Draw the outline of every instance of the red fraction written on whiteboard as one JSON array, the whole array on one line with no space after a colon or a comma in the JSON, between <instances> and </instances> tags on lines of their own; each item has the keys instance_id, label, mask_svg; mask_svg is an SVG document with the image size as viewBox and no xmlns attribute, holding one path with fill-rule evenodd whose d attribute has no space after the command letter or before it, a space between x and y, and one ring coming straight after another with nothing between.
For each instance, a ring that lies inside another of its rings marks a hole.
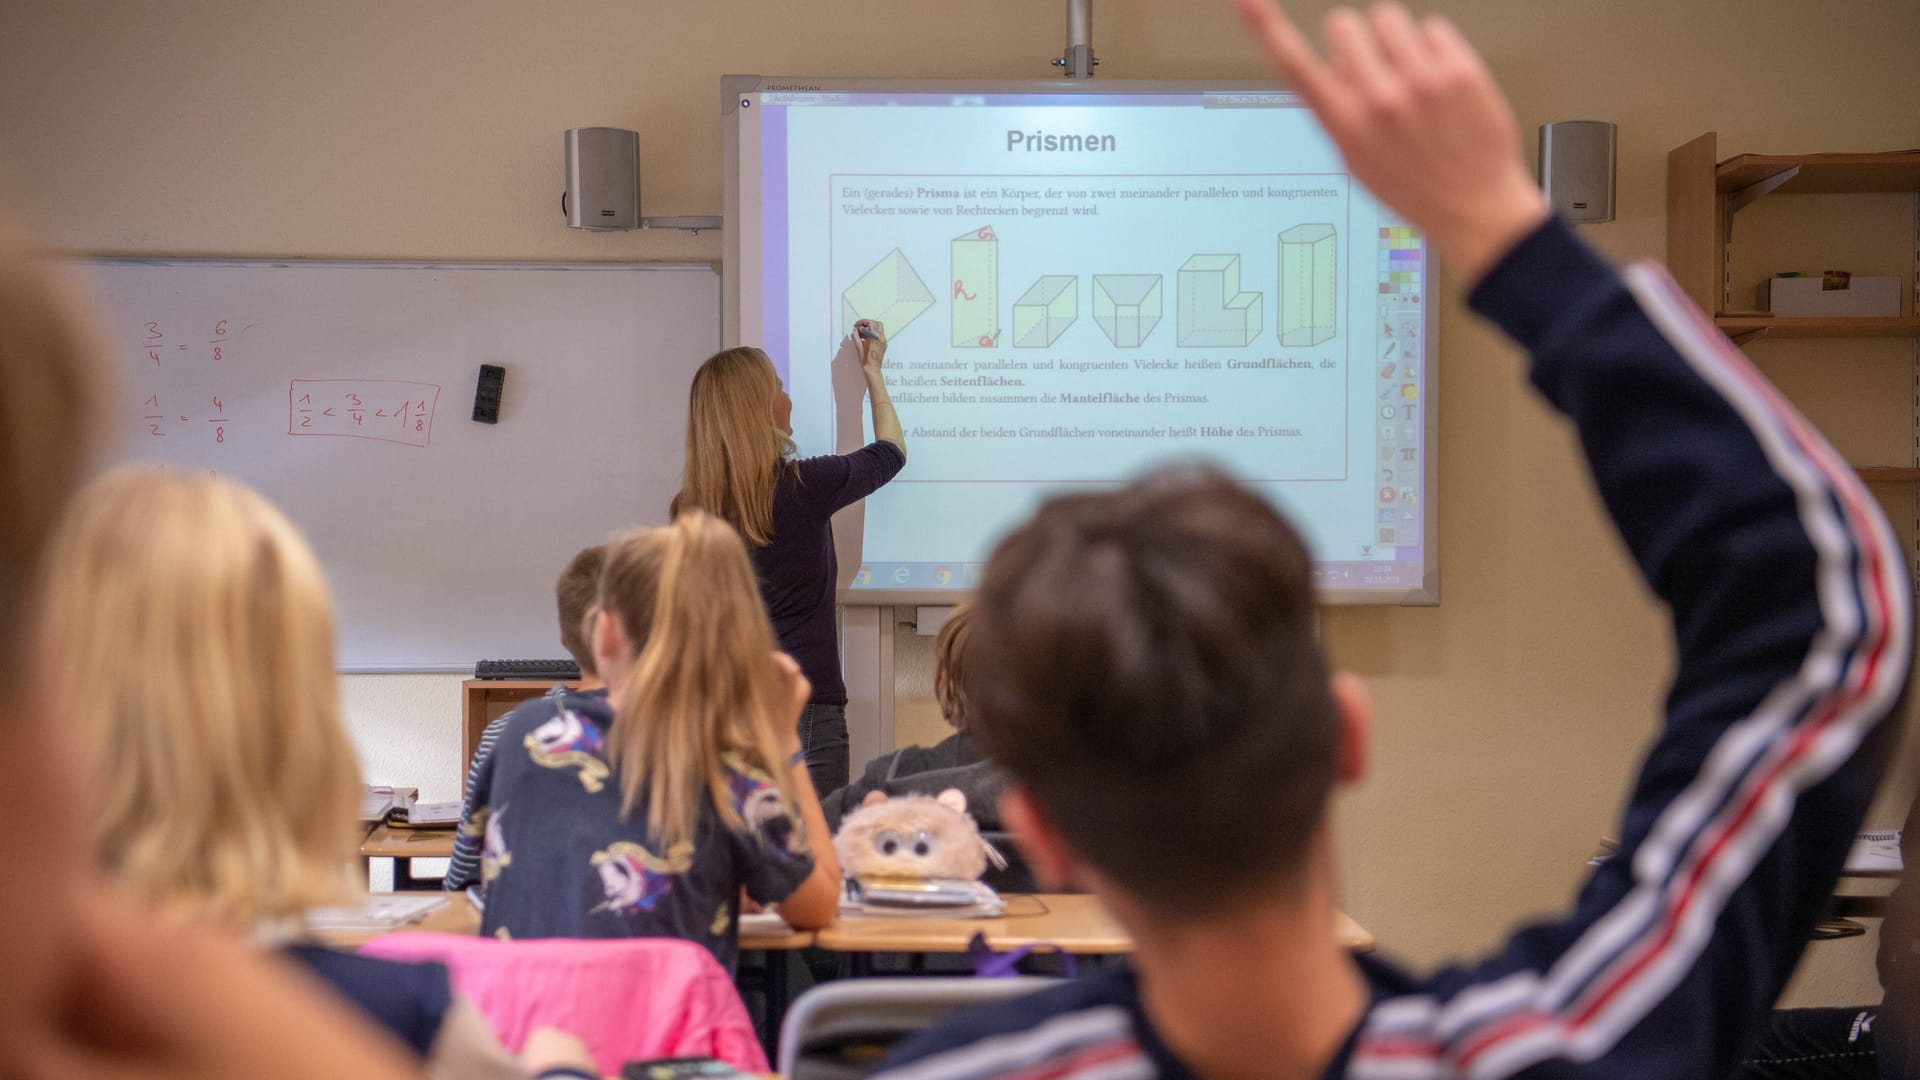
<instances>
[{"instance_id":1,"label":"red fraction written on whiteboard","mask_svg":"<svg viewBox=\"0 0 1920 1080\"><path fill-rule=\"evenodd\" d=\"M441 387L435 384L393 380L292 380L289 390L288 435L367 439L424 448L430 444L433 419Z\"/></svg>"}]
</instances>

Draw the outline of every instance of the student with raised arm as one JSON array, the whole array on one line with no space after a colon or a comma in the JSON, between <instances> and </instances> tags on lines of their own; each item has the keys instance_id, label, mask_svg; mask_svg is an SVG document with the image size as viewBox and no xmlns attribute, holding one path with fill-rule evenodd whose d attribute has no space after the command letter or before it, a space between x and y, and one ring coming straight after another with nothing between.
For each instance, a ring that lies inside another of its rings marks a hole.
<instances>
[{"instance_id":1,"label":"student with raised arm","mask_svg":"<svg viewBox=\"0 0 1920 1080\"><path fill-rule=\"evenodd\" d=\"M745 346L724 351L703 362L691 385L683 485L672 504L672 514L699 508L729 523L746 542L780 648L796 660L813 689L800 723L801 740L815 790L829 793L849 783L850 761L835 611L838 569L831 516L888 483L906 463L905 437L882 373L888 340L877 321L856 322L852 338L870 401L875 441L850 453L796 459L792 436L792 404L771 361L762 350Z\"/></svg>"},{"instance_id":2,"label":"student with raised arm","mask_svg":"<svg viewBox=\"0 0 1920 1080\"><path fill-rule=\"evenodd\" d=\"M1628 797L1620 856L1593 871L1570 910L1518 931L1484 961L1420 977L1338 947L1334 935L1338 881L1327 806L1332 788L1365 773L1369 704L1356 679L1329 671L1314 636L1311 561L1297 534L1258 496L1218 474L1158 474L1117 491L1057 498L993 554L977 596L974 730L1015 781L1002 808L1037 874L1090 886L1136 941L1135 965L962 1017L899 1048L880 1072L891 1080L1004 1076L1071 1078L1684 1078L1726 1076L1757 1031L1819 918L1877 779L1912 652L1910 594L1901 547L1850 469L1652 263L1615 273L1551 215L1528 176L1511 114L1478 57L1444 19L1416 22L1398 5L1328 16L1326 64L1265 0L1240 5L1279 73L1316 111L1358 179L1425 233L1471 289L1470 303L1532 353L1532 384L1575 425L1600 495L1648 584L1670 611L1678 663L1661 730Z\"/></svg>"},{"instance_id":3,"label":"student with raised arm","mask_svg":"<svg viewBox=\"0 0 1920 1080\"><path fill-rule=\"evenodd\" d=\"M474 786L472 824L485 837L481 863L487 898L482 933L507 937L675 937L702 944L731 972L738 954L738 920L742 891L801 929L830 924L838 910L840 871L801 750L796 723L809 699L807 682L792 659L776 651L745 548L730 526L705 512L688 510L666 527L636 530L609 544L600 580L592 642L598 667L611 693L565 693L509 722Z\"/></svg>"}]
</instances>

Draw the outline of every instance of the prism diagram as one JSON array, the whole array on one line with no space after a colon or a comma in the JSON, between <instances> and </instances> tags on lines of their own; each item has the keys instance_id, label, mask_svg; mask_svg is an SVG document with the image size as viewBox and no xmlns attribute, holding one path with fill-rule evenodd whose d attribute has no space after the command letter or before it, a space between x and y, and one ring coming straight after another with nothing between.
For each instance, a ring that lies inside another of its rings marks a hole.
<instances>
[{"instance_id":1,"label":"prism diagram","mask_svg":"<svg viewBox=\"0 0 1920 1080\"><path fill-rule=\"evenodd\" d=\"M1256 340L1262 329L1262 293L1240 291L1240 257L1236 255L1194 255L1179 270L1177 291L1178 304L1177 339L1180 347L1246 347Z\"/></svg>"},{"instance_id":2,"label":"prism diagram","mask_svg":"<svg viewBox=\"0 0 1920 1080\"><path fill-rule=\"evenodd\" d=\"M1014 303L1012 318L1013 345L1017 347L1049 347L1077 319L1077 275L1043 275Z\"/></svg>"},{"instance_id":3,"label":"prism diagram","mask_svg":"<svg viewBox=\"0 0 1920 1080\"><path fill-rule=\"evenodd\" d=\"M879 320L891 340L934 304L934 296L899 249L895 248L843 292L843 335L852 335L855 323L862 319Z\"/></svg>"},{"instance_id":4,"label":"prism diagram","mask_svg":"<svg viewBox=\"0 0 1920 1080\"><path fill-rule=\"evenodd\" d=\"M998 242L991 226L985 226L957 237L951 243L952 279L951 342L952 347L994 347L999 335L997 298Z\"/></svg>"},{"instance_id":5,"label":"prism diagram","mask_svg":"<svg viewBox=\"0 0 1920 1080\"><path fill-rule=\"evenodd\" d=\"M1283 346L1316 346L1334 336L1337 322L1337 233L1332 223L1301 224L1279 234L1279 312L1278 337Z\"/></svg>"},{"instance_id":6,"label":"prism diagram","mask_svg":"<svg viewBox=\"0 0 1920 1080\"><path fill-rule=\"evenodd\" d=\"M1124 275L1094 275L1092 288L1094 319L1115 346L1129 348L1140 346L1152 332L1162 316L1162 276L1155 274L1128 274Z\"/></svg>"}]
</instances>

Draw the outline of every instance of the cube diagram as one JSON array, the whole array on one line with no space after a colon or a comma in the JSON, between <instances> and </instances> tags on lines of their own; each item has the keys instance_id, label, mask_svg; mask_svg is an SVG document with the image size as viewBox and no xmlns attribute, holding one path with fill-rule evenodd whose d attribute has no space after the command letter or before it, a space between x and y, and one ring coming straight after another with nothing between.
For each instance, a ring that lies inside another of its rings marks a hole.
<instances>
[{"instance_id":1,"label":"cube diagram","mask_svg":"<svg viewBox=\"0 0 1920 1080\"><path fill-rule=\"evenodd\" d=\"M1140 346L1153 331L1162 316L1162 276L1155 274L1131 274L1127 275L1094 275L1092 290L1095 321L1116 347L1130 348Z\"/></svg>"},{"instance_id":2,"label":"cube diagram","mask_svg":"<svg viewBox=\"0 0 1920 1080\"><path fill-rule=\"evenodd\" d=\"M952 278L951 342L952 347L994 347L1000 330L997 320L998 241L991 227L986 226L957 237L951 242Z\"/></svg>"},{"instance_id":3,"label":"cube diagram","mask_svg":"<svg viewBox=\"0 0 1920 1080\"><path fill-rule=\"evenodd\" d=\"M1279 234L1279 313L1278 336L1283 346L1313 346L1329 340L1337 331L1337 235L1333 224L1317 223L1297 226Z\"/></svg>"},{"instance_id":4,"label":"cube diagram","mask_svg":"<svg viewBox=\"0 0 1920 1080\"><path fill-rule=\"evenodd\" d=\"M1177 340L1180 347L1246 347L1256 340L1262 329L1261 293L1240 291L1241 258L1237 255L1194 255L1179 269L1178 284Z\"/></svg>"},{"instance_id":5,"label":"cube diagram","mask_svg":"<svg viewBox=\"0 0 1920 1080\"><path fill-rule=\"evenodd\" d=\"M1077 275L1046 275L1039 278L1014 304L1012 318L1013 344L1017 347L1050 347L1077 318Z\"/></svg>"},{"instance_id":6,"label":"cube diagram","mask_svg":"<svg viewBox=\"0 0 1920 1080\"><path fill-rule=\"evenodd\" d=\"M896 248L878 262L843 292L843 333L850 336L854 331L854 324L863 319L877 320L882 324L889 338L895 338L920 315L933 305L933 295L900 250Z\"/></svg>"}]
</instances>

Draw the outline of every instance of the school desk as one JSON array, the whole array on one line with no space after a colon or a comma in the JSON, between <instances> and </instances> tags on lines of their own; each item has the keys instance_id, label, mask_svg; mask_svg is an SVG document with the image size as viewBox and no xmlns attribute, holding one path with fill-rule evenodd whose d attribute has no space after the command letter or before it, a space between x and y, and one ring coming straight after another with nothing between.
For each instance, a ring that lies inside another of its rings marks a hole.
<instances>
[{"instance_id":1,"label":"school desk","mask_svg":"<svg viewBox=\"0 0 1920 1080\"><path fill-rule=\"evenodd\" d=\"M410 866L414 858L451 858L456 831L452 828L420 829L404 829L378 824L370 831L360 847L363 873L368 871L372 858L389 858L393 860L393 887L397 892L441 888L441 878L414 878Z\"/></svg>"},{"instance_id":2,"label":"school desk","mask_svg":"<svg viewBox=\"0 0 1920 1080\"><path fill-rule=\"evenodd\" d=\"M481 913L465 892L446 893L447 905L430 913L421 921L386 930L364 931L323 931L316 936L321 943L337 947L356 947L385 934L419 931L477 935L481 924ZM804 948L814 944L816 932L795 930L782 925L776 930L744 929L740 937L741 950L787 951Z\"/></svg>"},{"instance_id":3,"label":"school desk","mask_svg":"<svg viewBox=\"0 0 1920 1080\"><path fill-rule=\"evenodd\" d=\"M1066 894L1007 894L1008 915L995 918L914 918L870 915L846 917L817 933L816 947L831 951L860 954L883 953L963 953L974 933L981 933L997 953L1030 946L1084 956L1125 954L1134 951L1131 939L1091 895ZM1372 935L1343 913L1337 913L1336 935L1341 944L1356 951L1370 951L1375 944Z\"/></svg>"},{"instance_id":4,"label":"school desk","mask_svg":"<svg viewBox=\"0 0 1920 1080\"><path fill-rule=\"evenodd\" d=\"M555 683L550 680L494 680L470 679L462 683L462 722L461 757L458 775L464 780L475 749L487 724L522 702L545 695ZM578 686L573 681L568 686Z\"/></svg>"}]
</instances>

